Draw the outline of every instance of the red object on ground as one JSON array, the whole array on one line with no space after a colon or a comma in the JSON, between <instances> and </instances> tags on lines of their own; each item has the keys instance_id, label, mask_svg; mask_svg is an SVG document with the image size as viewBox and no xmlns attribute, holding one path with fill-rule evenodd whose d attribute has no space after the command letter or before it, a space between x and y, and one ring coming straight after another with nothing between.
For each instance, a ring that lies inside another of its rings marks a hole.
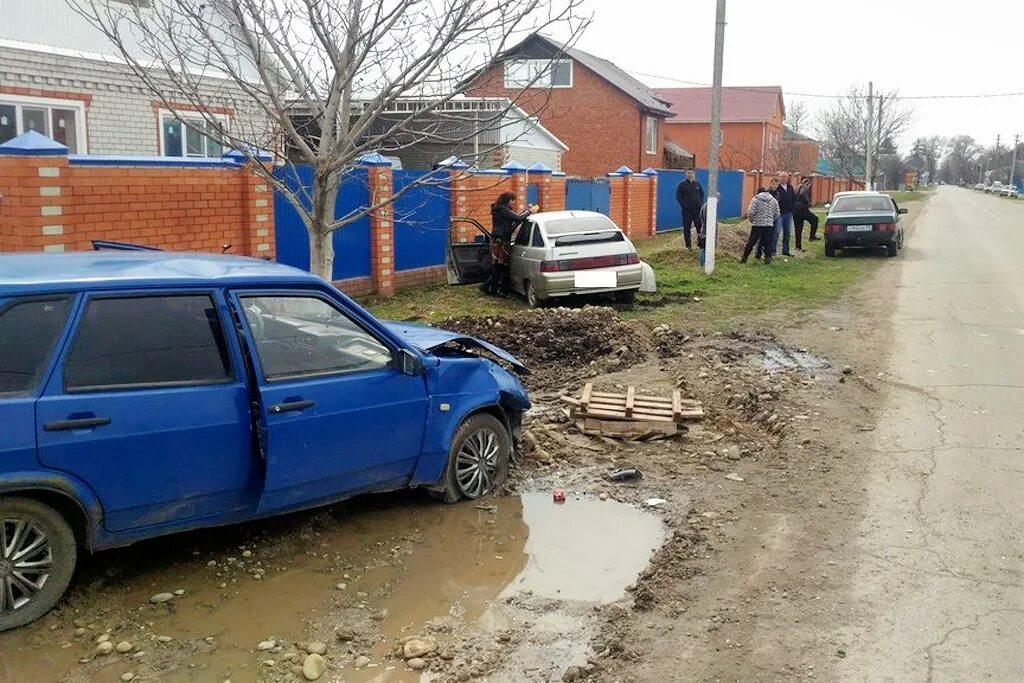
<instances>
[{"instance_id":1,"label":"red object on ground","mask_svg":"<svg viewBox=\"0 0 1024 683\"><path fill-rule=\"evenodd\" d=\"M555 489L553 492L553 501L556 503L565 503L566 497L564 491Z\"/></svg>"}]
</instances>

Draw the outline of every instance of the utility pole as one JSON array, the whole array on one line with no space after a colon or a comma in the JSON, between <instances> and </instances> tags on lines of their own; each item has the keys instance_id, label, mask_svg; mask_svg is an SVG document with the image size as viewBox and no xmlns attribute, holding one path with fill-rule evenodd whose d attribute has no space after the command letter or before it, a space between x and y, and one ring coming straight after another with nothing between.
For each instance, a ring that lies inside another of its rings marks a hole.
<instances>
[{"instance_id":1,"label":"utility pole","mask_svg":"<svg viewBox=\"0 0 1024 683\"><path fill-rule=\"evenodd\" d=\"M882 133L883 105L884 96L880 94L878 97L876 124L875 128L874 161L872 165L873 173L877 177L879 166L881 153ZM874 175L872 180L874 181Z\"/></svg>"},{"instance_id":2,"label":"utility pole","mask_svg":"<svg viewBox=\"0 0 1024 683\"><path fill-rule=\"evenodd\" d=\"M1014 183L1015 169L1020 136L1019 134L1016 134L1014 140L1014 145L1009 177L1009 185L1014 188Z\"/></svg>"},{"instance_id":3,"label":"utility pole","mask_svg":"<svg viewBox=\"0 0 1024 683\"><path fill-rule=\"evenodd\" d=\"M873 103L873 83L869 81L868 89L867 102L868 109L866 125L865 181L865 190L871 190L873 169L872 159L873 127L874 120Z\"/></svg>"},{"instance_id":4,"label":"utility pole","mask_svg":"<svg viewBox=\"0 0 1024 683\"><path fill-rule=\"evenodd\" d=\"M717 0L711 119L711 140L708 167L708 192L705 235L704 269L707 275L714 273L716 237L718 194L718 172L721 135L721 96L724 53L724 39L726 20L726 0Z\"/></svg>"}]
</instances>

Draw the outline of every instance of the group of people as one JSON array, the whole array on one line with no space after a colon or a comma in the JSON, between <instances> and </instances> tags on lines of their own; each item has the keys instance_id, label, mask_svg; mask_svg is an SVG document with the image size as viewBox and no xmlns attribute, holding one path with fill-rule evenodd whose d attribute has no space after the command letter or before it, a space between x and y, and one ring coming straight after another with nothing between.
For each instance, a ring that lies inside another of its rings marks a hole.
<instances>
[{"instance_id":1,"label":"group of people","mask_svg":"<svg viewBox=\"0 0 1024 683\"><path fill-rule=\"evenodd\" d=\"M791 257L790 240L795 226L796 250L803 252L802 242L804 223L810 223L810 241L817 241L818 218L812 211L812 178L804 175L798 188L791 186L789 172L781 172L770 181L768 188L760 187L749 203L747 213L752 226L741 260L744 264L755 249L755 258L762 259L767 264L775 257L781 236L782 255ZM687 169L684 180L677 185L676 198L682 213L684 246L688 250L692 249L692 231L696 229L699 250L703 253L705 243L706 203L704 189L696 179L694 169Z\"/></svg>"}]
</instances>

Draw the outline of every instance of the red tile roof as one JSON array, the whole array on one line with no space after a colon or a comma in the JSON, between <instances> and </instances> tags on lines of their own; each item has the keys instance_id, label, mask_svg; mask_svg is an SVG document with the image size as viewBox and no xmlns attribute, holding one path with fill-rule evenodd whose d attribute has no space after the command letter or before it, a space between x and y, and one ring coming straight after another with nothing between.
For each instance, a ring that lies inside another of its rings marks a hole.
<instances>
[{"instance_id":1,"label":"red tile roof","mask_svg":"<svg viewBox=\"0 0 1024 683\"><path fill-rule=\"evenodd\" d=\"M770 120L776 104L782 105L782 90L780 86L753 86L749 87L722 87L722 122L760 122ZM695 87L691 88L667 88L655 89L656 96L670 102L673 115L666 122L698 123L709 122L711 117L711 88Z\"/></svg>"}]
</instances>

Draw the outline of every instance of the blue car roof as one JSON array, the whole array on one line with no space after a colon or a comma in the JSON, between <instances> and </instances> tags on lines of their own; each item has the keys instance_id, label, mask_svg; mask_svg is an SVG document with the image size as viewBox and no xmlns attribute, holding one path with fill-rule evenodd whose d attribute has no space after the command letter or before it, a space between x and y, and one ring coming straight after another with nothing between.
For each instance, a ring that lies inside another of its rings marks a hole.
<instances>
[{"instance_id":1,"label":"blue car roof","mask_svg":"<svg viewBox=\"0 0 1024 683\"><path fill-rule=\"evenodd\" d=\"M115 288L145 288L217 285L244 285L323 284L322 280L305 271L261 259L223 255L153 251L91 251L60 254L27 253L0 254L0 297L16 294Z\"/></svg>"}]
</instances>

